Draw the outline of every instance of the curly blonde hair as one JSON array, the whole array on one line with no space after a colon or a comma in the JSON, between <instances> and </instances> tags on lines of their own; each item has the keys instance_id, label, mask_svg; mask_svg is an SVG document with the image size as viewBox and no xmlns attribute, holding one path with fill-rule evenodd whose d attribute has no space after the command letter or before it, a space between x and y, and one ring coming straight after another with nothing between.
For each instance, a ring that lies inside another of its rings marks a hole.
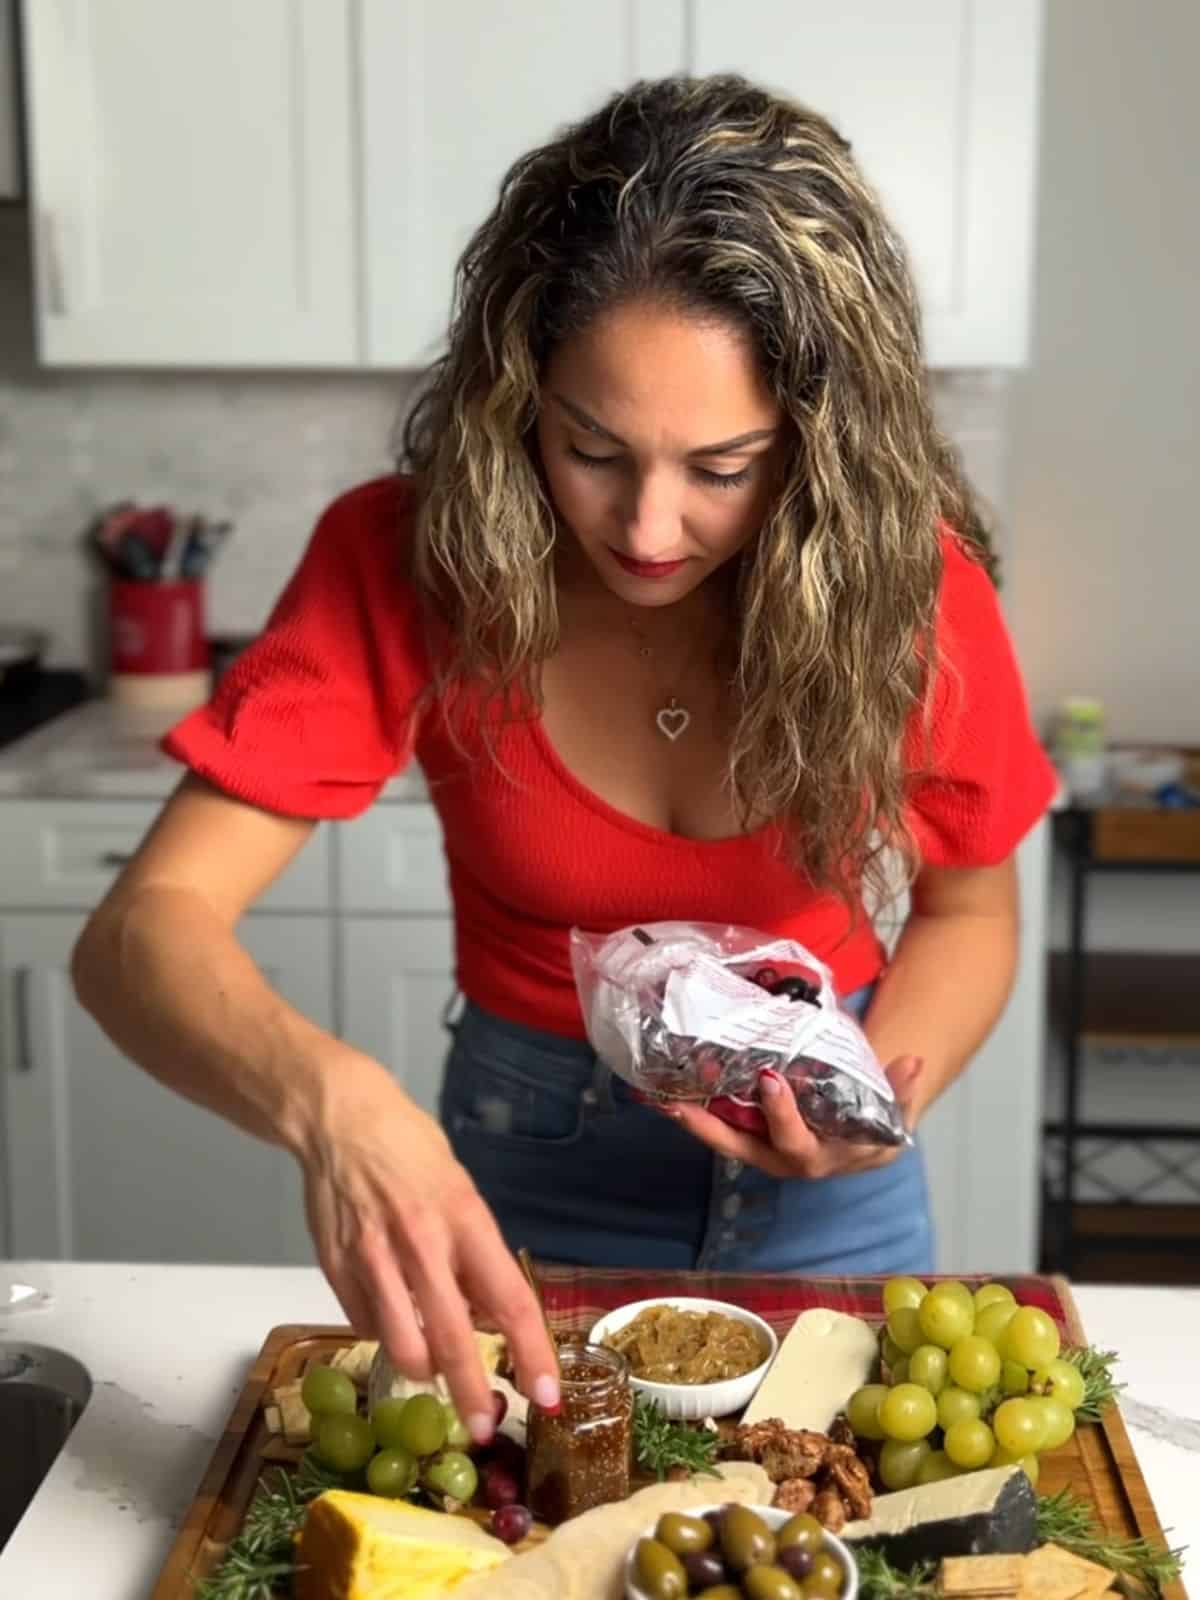
<instances>
[{"instance_id":1,"label":"curly blonde hair","mask_svg":"<svg viewBox=\"0 0 1200 1600\"><path fill-rule=\"evenodd\" d=\"M905 729L930 688L942 518L990 565L987 537L953 450L934 425L922 360L918 310L903 250L837 132L823 117L731 75L639 83L510 168L495 208L473 237L459 263L449 343L404 426L404 460L418 482L415 576L450 623L454 659L446 679L486 681L506 703L539 704L538 667L555 650L559 633L552 558L557 525L533 444L541 374L552 350L610 307L641 298L726 321L747 333L769 387L791 426L789 457L766 524L739 560L729 677L734 715L728 778L744 826L779 820L809 877L853 902L862 889L885 892L880 840L916 865L906 813Z\"/></svg>"}]
</instances>

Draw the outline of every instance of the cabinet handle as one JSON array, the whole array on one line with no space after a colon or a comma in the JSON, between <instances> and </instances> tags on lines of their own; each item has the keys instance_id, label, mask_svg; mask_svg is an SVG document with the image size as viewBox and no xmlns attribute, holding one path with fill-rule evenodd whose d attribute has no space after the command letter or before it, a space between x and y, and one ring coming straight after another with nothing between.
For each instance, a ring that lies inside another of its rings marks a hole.
<instances>
[{"instance_id":1,"label":"cabinet handle","mask_svg":"<svg viewBox=\"0 0 1200 1600\"><path fill-rule=\"evenodd\" d=\"M27 966L16 970L14 977L14 997L16 1048L15 1068L18 1073L27 1074L33 1072L34 1064L31 1036L29 1007L31 972Z\"/></svg>"},{"instance_id":2,"label":"cabinet handle","mask_svg":"<svg viewBox=\"0 0 1200 1600\"><path fill-rule=\"evenodd\" d=\"M106 868L115 869L123 868L133 860L134 855L132 851L113 851L105 851L100 858L101 865Z\"/></svg>"},{"instance_id":3,"label":"cabinet handle","mask_svg":"<svg viewBox=\"0 0 1200 1600\"><path fill-rule=\"evenodd\" d=\"M63 267L58 232L53 212L43 208L40 213L40 230L43 262L43 274L48 314L55 316L65 316L67 308Z\"/></svg>"}]
</instances>

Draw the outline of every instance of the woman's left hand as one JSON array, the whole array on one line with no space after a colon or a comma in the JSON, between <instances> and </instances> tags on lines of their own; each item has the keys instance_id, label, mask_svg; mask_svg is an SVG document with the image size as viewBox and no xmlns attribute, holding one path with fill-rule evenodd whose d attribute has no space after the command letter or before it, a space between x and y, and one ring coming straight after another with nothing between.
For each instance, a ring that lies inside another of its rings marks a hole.
<instances>
[{"instance_id":1,"label":"woman's left hand","mask_svg":"<svg viewBox=\"0 0 1200 1600\"><path fill-rule=\"evenodd\" d=\"M768 1137L763 1138L741 1131L696 1105L677 1103L657 1107L724 1157L736 1159L762 1169L774 1177L817 1179L852 1173L887 1164L899 1154L902 1147L881 1147L838 1140L821 1140L806 1126L787 1083L775 1073L765 1072L759 1078L759 1102L768 1126ZM910 1055L897 1058L885 1069L910 1132L915 1120L914 1089L924 1063L918 1057Z\"/></svg>"}]
</instances>

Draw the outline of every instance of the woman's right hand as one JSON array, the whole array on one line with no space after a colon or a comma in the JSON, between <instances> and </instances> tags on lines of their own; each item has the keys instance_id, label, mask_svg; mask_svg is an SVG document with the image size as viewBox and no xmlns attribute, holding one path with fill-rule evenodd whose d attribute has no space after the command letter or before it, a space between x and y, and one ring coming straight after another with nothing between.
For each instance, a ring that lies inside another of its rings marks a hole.
<instances>
[{"instance_id":1,"label":"woman's right hand","mask_svg":"<svg viewBox=\"0 0 1200 1600\"><path fill-rule=\"evenodd\" d=\"M380 1064L355 1052L344 1052L321 1077L326 1089L309 1123L299 1155L304 1172L307 1216L320 1264L354 1328L365 1336L379 1339L397 1370L416 1380L443 1374L458 1412L477 1441L486 1442L493 1430L491 1387L480 1361L472 1326L472 1310L489 1319L506 1337L519 1389L551 1410L558 1402L557 1359L534 1296L469 1175L456 1160L439 1125L412 1102Z\"/></svg>"}]
</instances>

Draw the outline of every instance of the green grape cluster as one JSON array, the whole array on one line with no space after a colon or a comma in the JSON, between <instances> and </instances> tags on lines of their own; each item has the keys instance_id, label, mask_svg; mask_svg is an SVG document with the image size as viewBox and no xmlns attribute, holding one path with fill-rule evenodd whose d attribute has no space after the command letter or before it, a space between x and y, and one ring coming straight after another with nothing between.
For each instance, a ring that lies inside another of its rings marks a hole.
<instances>
[{"instance_id":1,"label":"green grape cluster","mask_svg":"<svg viewBox=\"0 0 1200 1600\"><path fill-rule=\"evenodd\" d=\"M959 1281L938 1282L932 1289L913 1277L889 1279L882 1292L886 1322L881 1334L881 1353L886 1382L865 1385L851 1396L845 1412L857 1437L879 1444L878 1474L886 1489L897 1490L983 1468L1018 1463L1036 1484L1039 1454L1067 1443L1075 1429L1075 1412L1084 1398L1084 1381L1078 1369L1060 1356L1060 1337L1054 1321L1037 1307L1019 1306L1009 1288L993 1282L973 1291Z\"/></svg>"},{"instance_id":2,"label":"green grape cluster","mask_svg":"<svg viewBox=\"0 0 1200 1600\"><path fill-rule=\"evenodd\" d=\"M343 1373L324 1365L314 1365L304 1377L300 1396L312 1416L313 1441L318 1459L340 1474L353 1475L364 1473L367 1490L383 1497L404 1498L420 1487L463 1503L471 1501L478 1487L478 1470L466 1451L470 1441L466 1429L451 1405L426 1392L404 1399L386 1399L377 1404L370 1419L358 1413L358 1394L352 1381Z\"/></svg>"}]
</instances>

